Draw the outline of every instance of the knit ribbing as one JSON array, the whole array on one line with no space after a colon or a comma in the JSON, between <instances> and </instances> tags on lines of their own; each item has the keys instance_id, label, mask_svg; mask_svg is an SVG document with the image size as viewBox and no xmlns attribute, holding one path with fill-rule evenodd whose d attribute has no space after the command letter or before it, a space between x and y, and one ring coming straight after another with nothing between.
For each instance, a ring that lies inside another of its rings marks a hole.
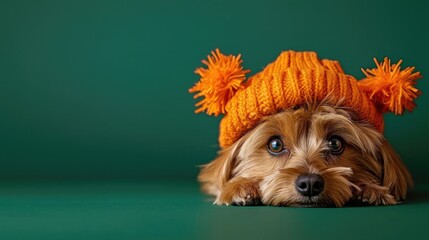
<instances>
[{"instance_id":1,"label":"knit ribbing","mask_svg":"<svg viewBox=\"0 0 429 240\"><path fill-rule=\"evenodd\" d=\"M345 74L339 62L326 59L320 60L315 52L304 52L286 51L281 53L275 61L269 64L260 72L246 79L247 70L243 70L241 56L223 55L217 48L208 59L203 61L207 68L197 68L195 72L202 77L188 92L195 93L195 98L204 97L201 101L196 104L197 108L196 112L205 112L210 115L225 114L220 124L219 142L221 147L227 147L231 145L247 132L252 129L265 117L292 107L304 105L308 103L315 104L322 102L340 106L354 112L355 120L366 123L383 133L384 124L383 113L389 111L400 115L406 110L411 111L415 106L414 99L422 93L415 86L416 80L422 77L419 72L414 72L414 67L410 67L400 70L401 61L392 65L389 59L385 58L382 64L375 60L377 68L364 70L366 78L358 82L353 76Z\"/></svg>"},{"instance_id":2,"label":"knit ribbing","mask_svg":"<svg viewBox=\"0 0 429 240\"><path fill-rule=\"evenodd\" d=\"M226 113L220 124L220 129L219 142L222 147L226 147L232 144L249 130L255 127L264 116L270 115L291 107L304 104L308 102L319 102L328 97L332 104L337 104L337 101L343 100L343 105L355 111L362 121L366 121L371 124L379 131L383 131L383 118L371 101L368 100L368 96L359 90L356 79L344 73L338 62L325 59L319 60L315 52L301 52L287 51L282 53L276 60L259 73L248 79L248 85L243 89L238 91L226 106Z\"/></svg>"}]
</instances>

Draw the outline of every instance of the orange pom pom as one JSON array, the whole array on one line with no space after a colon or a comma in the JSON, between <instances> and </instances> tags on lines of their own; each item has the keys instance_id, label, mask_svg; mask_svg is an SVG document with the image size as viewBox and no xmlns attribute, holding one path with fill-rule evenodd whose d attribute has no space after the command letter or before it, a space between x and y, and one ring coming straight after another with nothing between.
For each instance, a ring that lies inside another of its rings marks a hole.
<instances>
[{"instance_id":1,"label":"orange pom pom","mask_svg":"<svg viewBox=\"0 0 429 240\"><path fill-rule=\"evenodd\" d=\"M197 107L196 113L206 111L207 114L217 116L225 113L225 106L238 90L243 88L243 82L245 79L245 75L251 70L243 70L241 57L241 55L235 56L231 55L227 56L222 54L217 48L216 50L211 52L213 56L208 56L208 61L204 60L202 62L207 65L207 69L201 67L195 70L196 74L200 75L201 79L189 90L190 93L199 92L193 98L205 97L195 105Z\"/></svg>"},{"instance_id":2,"label":"orange pom pom","mask_svg":"<svg viewBox=\"0 0 429 240\"><path fill-rule=\"evenodd\" d=\"M408 67L401 71L400 68L401 60L396 64L390 65L390 60L386 57L381 65L374 57L377 68L364 70L362 69L367 78L363 80L359 81L359 87L368 94L370 98L379 108L381 112L385 112L389 111L398 114L402 114L405 108L406 109L411 112L415 106L414 100L421 94L420 90L414 87L416 80L422 77L419 72L413 73L415 67Z\"/></svg>"}]
</instances>

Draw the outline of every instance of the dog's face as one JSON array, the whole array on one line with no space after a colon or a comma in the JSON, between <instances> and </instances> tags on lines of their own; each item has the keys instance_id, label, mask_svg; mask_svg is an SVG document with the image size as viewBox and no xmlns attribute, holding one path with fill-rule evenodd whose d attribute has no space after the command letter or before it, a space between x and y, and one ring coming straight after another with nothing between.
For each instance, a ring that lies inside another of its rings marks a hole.
<instances>
[{"instance_id":1,"label":"dog's face","mask_svg":"<svg viewBox=\"0 0 429 240\"><path fill-rule=\"evenodd\" d=\"M324 104L316 106L308 106L292 109L267 117L255 128L240 139L232 146L220 152L219 157L204 167L199 177L205 191L216 196L216 204L237 204L244 205L254 204L259 201L266 205L287 206L341 206L353 200L367 202L371 204L393 204L405 197L408 183L411 183L411 177L397 155L379 132L367 124L356 121L352 113L339 107Z\"/></svg>"}]
</instances>

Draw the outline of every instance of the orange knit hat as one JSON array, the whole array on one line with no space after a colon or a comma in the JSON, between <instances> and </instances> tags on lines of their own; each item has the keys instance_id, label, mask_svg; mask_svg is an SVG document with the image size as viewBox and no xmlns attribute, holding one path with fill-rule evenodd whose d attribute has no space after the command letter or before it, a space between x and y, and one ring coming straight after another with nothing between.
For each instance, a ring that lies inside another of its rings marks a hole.
<instances>
[{"instance_id":1,"label":"orange knit hat","mask_svg":"<svg viewBox=\"0 0 429 240\"><path fill-rule=\"evenodd\" d=\"M401 61L396 64L391 65L389 59L385 58L381 64L374 58L377 68L370 70L362 70L367 77L359 82L352 76L345 74L339 62L325 59L319 60L315 52L300 52L288 51L282 52L278 58L264 69L246 80L245 76L250 70L243 70L241 56L224 56L217 48L208 59L203 61L207 68L198 68L194 71L202 78L188 92L193 93L198 92L193 98L205 97L195 105L199 108L194 112L198 113L205 111L210 115L224 114L220 127L219 143L223 148L231 145L249 130L255 127L264 116L271 115L291 107L305 103L322 101L328 94L332 100L343 100L342 105L355 110L360 120L366 121L379 131L383 133L384 123L382 114L389 111L401 115L405 110L412 111L416 104L412 101L422 93L414 87L417 79L422 78L419 72L413 73L415 67L409 67L401 71L400 67Z\"/></svg>"}]
</instances>

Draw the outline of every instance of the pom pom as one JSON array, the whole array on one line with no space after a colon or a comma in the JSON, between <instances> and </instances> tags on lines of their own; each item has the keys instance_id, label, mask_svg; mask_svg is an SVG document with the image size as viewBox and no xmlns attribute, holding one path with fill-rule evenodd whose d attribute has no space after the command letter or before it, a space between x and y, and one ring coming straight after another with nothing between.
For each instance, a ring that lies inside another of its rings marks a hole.
<instances>
[{"instance_id":1,"label":"pom pom","mask_svg":"<svg viewBox=\"0 0 429 240\"><path fill-rule=\"evenodd\" d=\"M417 98L421 93L418 89L414 87L416 80L422 77L419 72L413 73L415 67L408 67L401 71L400 66L402 59L396 64L391 65L389 59L385 58L383 63L380 64L374 57L374 60L377 68L364 70L362 69L367 78L359 82L359 87L368 94L370 98L379 108L381 112L385 112L389 111L398 115L403 113L405 109L411 112L416 105L413 100Z\"/></svg>"},{"instance_id":2,"label":"pom pom","mask_svg":"<svg viewBox=\"0 0 429 240\"><path fill-rule=\"evenodd\" d=\"M196 114L205 111L209 115L213 115L217 116L225 113L225 106L238 90L243 88L243 82L245 79L245 75L251 70L243 70L241 57L241 55L235 56L231 55L227 56L222 54L217 48L216 50L211 52L213 56L208 56L208 61L204 60L202 62L207 65L207 69L202 67L195 70L196 74L200 75L201 79L188 91L191 93L199 92L193 96L196 98L203 97L203 99L195 105L197 107Z\"/></svg>"}]
</instances>

